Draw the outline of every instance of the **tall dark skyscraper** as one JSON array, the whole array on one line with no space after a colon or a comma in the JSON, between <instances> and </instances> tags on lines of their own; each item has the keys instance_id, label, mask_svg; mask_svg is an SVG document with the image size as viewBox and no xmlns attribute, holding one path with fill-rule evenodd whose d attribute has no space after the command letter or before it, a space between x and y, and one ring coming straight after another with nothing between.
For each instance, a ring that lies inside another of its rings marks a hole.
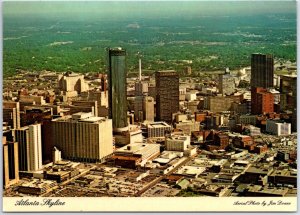
<instances>
[{"instance_id":1,"label":"tall dark skyscraper","mask_svg":"<svg viewBox=\"0 0 300 215\"><path fill-rule=\"evenodd\" d=\"M160 71L156 72L155 76L156 82L156 101L157 103L156 108L156 112L157 120L169 122L173 121L172 120L172 114L178 112L179 110L179 76L177 72L172 70L168 71Z\"/></svg>"},{"instance_id":2,"label":"tall dark skyscraper","mask_svg":"<svg viewBox=\"0 0 300 215\"><path fill-rule=\"evenodd\" d=\"M127 114L127 110L126 75L127 74L126 67L126 50L119 48L108 49L108 90L109 98L108 96L109 106L109 116L113 122L113 128L115 132L119 132L128 130Z\"/></svg>"},{"instance_id":3,"label":"tall dark skyscraper","mask_svg":"<svg viewBox=\"0 0 300 215\"><path fill-rule=\"evenodd\" d=\"M273 87L274 69L274 62L273 55L257 54L252 54L251 59L251 87L259 87L268 88Z\"/></svg>"},{"instance_id":4,"label":"tall dark skyscraper","mask_svg":"<svg viewBox=\"0 0 300 215\"><path fill-rule=\"evenodd\" d=\"M251 108L251 112L255 114L257 114L257 105L256 96L257 98L256 88L262 88L264 89L273 87L274 71L274 62L273 55L259 54L252 54L251 57Z\"/></svg>"}]
</instances>

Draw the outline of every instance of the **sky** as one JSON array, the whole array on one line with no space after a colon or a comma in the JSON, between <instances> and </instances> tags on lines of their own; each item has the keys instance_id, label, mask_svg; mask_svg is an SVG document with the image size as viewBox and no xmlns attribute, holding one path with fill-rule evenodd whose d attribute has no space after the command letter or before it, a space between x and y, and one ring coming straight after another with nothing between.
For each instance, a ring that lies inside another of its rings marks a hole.
<instances>
[{"instance_id":1,"label":"sky","mask_svg":"<svg viewBox=\"0 0 300 215\"><path fill-rule=\"evenodd\" d=\"M189 1L191 2L181 1L174 2L166 1L163 2L133 1L126 2L122 1L102 2L104 1L92 2L83 1L63 2L52 1L50 2L43 2L39 1L33 2L28 2L20 1L16 2L10 1L5 1L3 4L3 12L4 16L9 15L58 15L76 15L84 14L92 16L93 15L103 15L108 16L113 14L114 16L123 15L129 16L137 14L148 15L152 15L177 14L182 15L187 14L198 14L217 15L222 14L226 15L233 14L250 14L250 15L266 13L281 13L292 12L296 13L296 1L265 1L261 2L257 1L234 1L230 2L226 1L214 1L210 2L196 1Z\"/></svg>"}]
</instances>

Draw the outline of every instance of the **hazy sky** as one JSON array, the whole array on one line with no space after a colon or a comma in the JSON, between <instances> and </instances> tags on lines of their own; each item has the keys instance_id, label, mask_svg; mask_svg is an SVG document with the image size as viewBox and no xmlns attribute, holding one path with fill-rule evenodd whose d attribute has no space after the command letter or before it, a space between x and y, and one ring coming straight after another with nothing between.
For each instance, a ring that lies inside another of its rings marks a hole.
<instances>
[{"instance_id":1,"label":"hazy sky","mask_svg":"<svg viewBox=\"0 0 300 215\"><path fill-rule=\"evenodd\" d=\"M116 16L120 15L124 16L139 15L177 15L175 14L184 15L202 14L211 15L246 14L273 13L284 13L289 12L296 13L296 1L266 1L262 2L256 1L239 1L231 2L217 1L210 2L196 1L188 2L182 1L172 2L168 1L162 2L133 1L127 2L122 1L104 2L100 1L96 2L58 2L54 1L50 2L3 2L3 15L10 15L14 14L25 15L36 14L49 16L54 15L80 15L84 14L91 15L104 15L106 16L111 15Z\"/></svg>"}]
</instances>

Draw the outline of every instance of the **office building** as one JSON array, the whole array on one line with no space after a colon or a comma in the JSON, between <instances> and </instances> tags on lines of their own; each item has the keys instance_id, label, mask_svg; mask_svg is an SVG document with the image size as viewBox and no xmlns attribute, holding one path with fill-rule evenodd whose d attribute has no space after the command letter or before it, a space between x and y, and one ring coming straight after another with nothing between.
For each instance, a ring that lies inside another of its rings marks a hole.
<instances>
[{"instance_id":1,"label":"office building","mask_svg":"<svg viewBox=\"0 0 300 215\"><path fill-rule=\"evenodd\" d=\"M142 166L144 166L148 160L150 160L154 158L160 154L160 144L151 144L137 143L133 143L120 148L114 152L114 156L112 157L115 161L115 165L124 167L133 168L137 166L137 165Z\"/></svg>"},{"instance_id":2,"label":"office building","mask_svg":"<svg viewBox=\"0 0 300 215\"><path fill-rule=\"evenodd\" d=\"M220 96L214 97L211 96L204 99L204 108L211 111L212 112L216 113L226 111L231 111L233 110L233 106L234 100L232 97L222 97Z\"/></svg>"},{"instance_id":3,"label":"office building","mask_svg":"<svg viewBox=\"0 0 300 215\"><path fill-rule=\"evenodd\" d=\"M172 151L178 151L183 152L188 149L188 147L190 144L190 136L188 135L175 135L167 137L166 136L165 145L165 150Z\"/></svg>"},{"instance_id":4,"label":"office building","mask_svg":"<svg viewBox=\"0 0 300 215\"><path fill-rule=\"evenodd\" d=\"M140 60L139 58L139 76L138 80L135 84L135 94L134 107L134 111L135 121L142 122L145 120L150 121L154 121L154 100L152 97L148 96L148 82L146 82L142 81L141 58Z\"/></svg>"},{"instance_id":5,"label":"office building","mask_svg":"<svg viewBox=\"0 0 300 215\"><path fill-rule=\"evenodd\" d=\"M3 122L7 122L9 126L10 126L15 129L16 129L20 128L21 124L20 123L20 104L19 102L7 101L3 101Z\"/></svg>"},{"instance_id":6,"label":"office building","mask_svg":"<svg viewBox=\"0 0 300 215\"><path fill-rule=\"evenodd\" d=\"M134 115L135 121L139 122L143 122L144 117L143 116L143 103L144 97L142 96L136 96L134 99Z\"/></svg>"},{"instance_id":7,"label":"office building","mask_svg":"<svg viewBox=\"0 0 300 215\"><path fill-rule=\"evenodd\" d=\"M251 91L251 97L252 95L251 104L251 110L252 114L261 114L270 113L274 112L274 95L266 89L262 88L252 88Z\"/></svg>"},{"instance_id":8,"label":"office building","mask_svg":"<svg viewBox=\"0 0 300 215\"><path fill-rule=\"evenodd\" d=\"M207 150L211 151L216 150L223 150L227 148L229 144L229 136L226 134L221 133L217 133L213 135L213 140L211 141L207 141L208 144L206 146Z\"/></svg>"},{"instance_id":9,"label":"office building","mask_svg":"<svg viewBox=\"0 0 300 215\"><path fill-rule=\"evenodd\" d=\"M94 116L98 116L98 101L90 101L78 100L76 101L72 101L72 106L79 107L90 107L92 110L92 112ZM76 112L80 112L82 111L78 111ZM72 112L71 114L73 114Z\"/></svg>"},{"instance_id":10,"label":"office building","mask_svg":"<svg viewBox=\"0 0 300 215\"><path fill-rule=\"evenodd\" d=\"M86 162L90 162L103 161L108 155L112 154L113 150L112 122L112 120L106 118L93 116L91 113L84 113L80 112L72 115L59 118L52 120L51 125L52 123L53 144L51 144L61 151L62 158L66 159L82 161Z\"/></svg>"},{"instance_id":11,"label":"office building","mask_svg":"<svg viewBox=\"0 0 300 215\"><path fill-rule=\"evenodd\" d=\"M134 105L135 109L134 110L135 120L139 122L148 121L154 121L154 101L153 97L147 96L136 96Z\"/></svg>"},{"instance_id":12,"label":"office building","mask_svg":"<svg viewBox=\"0 0 300 215\"><path fill-rule=\"evenodd\" d=\"M266 125L266 131L273 134L278 136L285 135L290 135L291 133L291 125L290 123L286 123L282 121L278 120L274 120L268 119Z\"/></svg>"},{"instance_id":13,"label":"office building","mask_svg":"<svg viewBox=\"0 0 300 215\"><path fill-rule=\"evenodd\" d=\"M219 77L219 81L218 85L219 93L223 95L230 95L234 93L236 89L235 83L235 79L232 75L228 74L220 74Z\"/></svg>"},{"instance_id":14,"label":"office building","mask_svg":"<svg viewBox=\"0 0 300 215\"><path fill-rule=\"evenodd\" d=\"M244 102L246 103L233 103L233 110L235 114L246 114L250 113L249 108L249 107L248 103Z\"/></svg>"},{"instance_id":15,"label":"office building","mask_svg":"<svg viewBox=\"0 0 300 215\"><path fill-rule=\"evenodd\" d=\"M128 130L127 113L126 77L127 73L126 68L126 50L120 48L108 49L108 89L109 113L109 118L112 118L113 130L116 132L120 132Z\"/></svg>"},{"instance_id":16,"label":"office building","mask_svg":"<svg viewBox=\"0 0 300 215\"><path fill-rule=\"evenodd\" d=\"M98 109L97 111L97 115L94 116L103 117L108 117L108 92L106 91L90 91L89 94L88 100L91 101L97 101L97 105ZM105 84L105 88L107 87Z\"/></svg>"},{"instance_id":17,"label":"office building","mask_svg":"<svg viewBox=\"0 0 300 215\"><path fill-rule=\"evenodd\" d=\"M148 94L148 84L147 82L139 81L135 83L135 96L141 96L147 94Z\"/></svg>"},{"instance_id":18,"label":"office building","mask_svg":"<svg viewBox=\"0 0 300 215\"><path fill-rule=\"evenodd\" d=\"M143 137L141 129L140 130L139 126L133 125L129 125L129 130L125 132L119 133L115 133L113 136L115 141L115 145L118 146L122 146L133 143L139 143L143 142Z\"/></svg>"},{"instance_id":19,"label":"office building","mask_svg":"<svg viewBox=\"0 0 300 215\"><path fill-rule=\"evenodd\" d=\"M3 151L3 183L4 187L7 187L12 184L17 183L19 180L19 170L18 151L18 143L16 142L10 142L6 141L6 137L2 137Z\"/></svg>"},{"instance_id":20,"label":"office building","mask_svg":"<svg viewBox=\"0 0 300 215\"><path fill-rule=\"evenodd\" d=\"M248 130L250 136L257 136L261 135L261 129L252 125L251 125L247 128L245 129Z\"/></svg>"},{"instance_id":21,"label":"office building","mask_svg":"<svg viewBox=\"0 0 300 215\"><path fill-rule=\"evenodd\" d=\"M71 97L81 93L84 92L88 91L89 88L87 83L85 82L83 74L79 74L71 72L67 72L67 73L58 76L58 88L65 93L67 97Z\"/></svg>"},{"instance_id":22,"label":"office building","mask_svg":"<svg viewBox=\"0 0 300 215\"><path fill-rule=\"evenodd\" d=\"M41 124L34 124L36 125L31 125L17 129L13 130L14 141L18 142L19 154L19 167L20 171L36 171L42 168L42 145L41 128Z\"/></svg>"},{"instance_id":23,"label":"office building","mask_svg":"<svg viewBox=\"0 0 300 215\"><path fill-rule=\"evenodd\" d=\"M179 122L175 123L175 128L181 131L185 134L187 135L191 135L191 133L195 131L199 131L200 129L200 122L199 122L192 120L186 120L188 121Z\"/></svg>"},{"instance_id":24,"label":"office building","mask_svg":"<svg viewBox=\"0 0 300 215\"><path fill-rule=\"evenodd\" d=\"M28 103L32 103L38 105L45 105L46 103L46 102L43 96L31 95L20 95L19 97L19 101L21 102Z\"/></svg>"},{"instance_id":25,"label":"office building","mask_svg":"<svg viewBox=\"0 0 300 215\"><path fill-rule=\"evenodd\" d=\"M291 119L292 127L292 131L297 131L297 75L282 75L280 81L280 110L282 111L291 110L292 112L292 121Z\"/></svg>"},{"instance_id":26,"label":"office building","mask_svg":"<svg viewBox=\"0 0 300 215\"><path fill-rule=\"evenodd\" d=\"M274 60L272 55L260 54L252 54L251 57L251 87L273 88L274 68Z\"/></svg>"},{"instance_id":27,"label":"office building","mask_svg":"<svg viewBox=\"0 0 300 215\"><path fill-rule=\"evenodd\" d=\"M154 110L155 112L154 107L154 98L150 96L145 96L143 100L143 119L146 121L153 122L154 120L154 113L155 115Z\"/></svg>"},{"instance_id":28,"label":"office building","mask_svg":"<svg viewBox=\"0 0 300 215\"><path fill-rule=\"evenodd\" d=\"M179 76L177 72L173 70L169 70L165 71L159 71L155 73L156 85L156 103L157 101L156 110L156 116L158 121L162 121L171 122L172 120L172 114L178 112L179 110Z\"/></svg>"},{"instance_id":29,"label":"office building","mask_svg":"<svg viewBox=\"0 0 300 215\"><path fill-rule=\"evenodd\" d=\"M297 76L295 75L282 75L280 81L280 87L281 99L280 97L281 110L294 110L295 107L296 109L297 101Z\"/></svg>"},{"instance_id":30,"label":"office building","mask_svg":"<svg viewBox=\"0 0 300 215\"><path fill-rule=\"evenodd\" d=\"M3 122L7 123L7 125L11 127L16 129L17 127L18 129L17 124L17 113L16 108L3 108ZM20 119L20 113L19 115L19 121Z\"/></svg>"},{"instance_id":31,"label":"office building","mask_svg":"<svg viewBox=\"0 0 300 215\"><path fill-rule=\"evenodd\" d=\"M255 115L251 115L245 114L247 115L240 115L238 114L234 116L235 119L237 124L250 125L256 125L257 121L257 116Z\"/></svg>"},{"instance_id":32,"label":"office building","mask_svg":"<svg viewBox=\"0 0 300 215\"><path fill-rule=\"evenodd\" d=\"M199 100L195 100L197 101L188 101L186 105L187 105L187 109L190 110L191 113L195 113L198 112L199 109L201 109L200 106L201 105Z\"/></svg>"},{"instance_id":33,"label":"office building","mask_svg":"<svg viewBox=\"0 0 300 215\"><path fill-rule=\"evenodd\" d=\"M171 126L169 125L165 122L148 122L143 125L145 128L146 132L145 136L148 138L160 138L165 137L165 134L171 132Z\"/></svg>"},{"instance_id":34,"label":"office building","mask_svg":"<svg viewBox=\"0 0 300 215\"><path fill-rule=\"evenodd\" d=\"M29 195L39 196L43 194L48 192L56 186L57 186L57 184L56 182L51 180L47 180L33 179L34 180L27 181L19 186L18 191L19 193L23 193Z\"/></svg>"}]
</instances>

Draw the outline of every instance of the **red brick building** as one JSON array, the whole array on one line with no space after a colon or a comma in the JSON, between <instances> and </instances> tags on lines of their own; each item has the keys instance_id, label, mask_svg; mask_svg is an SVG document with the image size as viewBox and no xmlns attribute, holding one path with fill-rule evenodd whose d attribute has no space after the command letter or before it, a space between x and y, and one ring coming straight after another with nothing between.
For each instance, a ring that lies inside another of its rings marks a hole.
<instances>
[{"instance_id":1,"label":"red brick building","mask_svg":"<svg viewBox=\"0 0 300 215\"><path fill-rule=\"evenodd\" d=\"M246 148L246 147L254 144L254 142L252 138L253 137L248 136L244 136L240 137L237 136L233 138L233 144L235 147L242 148Z\"/></svg>"},{"instance_id":2,"label":"red brick building","mask_svg":"<svg viewBox=\"0 0 300 215\"><path fill-rule=\"evenodd\" d=\"M270 113L274 112L274 95L271 93L267 91L267 89L259 87L255 88L252 88L251 91L251 110L252 114L257 114L257 115L266 113Z\"/></svg>"},{"instance_id":3,"label":"red brick building","mask_svg":"<svg viewBox=\"0 0 300 215\"><path fill-rule=\"evenodd\" d=\"M195 121L200 122L201 123L205 121L207 114L208 113L195 113Z\"/></svg>"},{"instance_id":4,"label":"red brick building","mask_svg":"<svg viewBox=\"0 0 300 215\"><path fill-rule=\"evenodd\" d=\"M229 136L226 134L219 133L215 133L213 137L213 142L206 145L206 149L210 151L215 150L222 150L226 149L226 148L229 144Z\"/></svg>"}]
</instances>

